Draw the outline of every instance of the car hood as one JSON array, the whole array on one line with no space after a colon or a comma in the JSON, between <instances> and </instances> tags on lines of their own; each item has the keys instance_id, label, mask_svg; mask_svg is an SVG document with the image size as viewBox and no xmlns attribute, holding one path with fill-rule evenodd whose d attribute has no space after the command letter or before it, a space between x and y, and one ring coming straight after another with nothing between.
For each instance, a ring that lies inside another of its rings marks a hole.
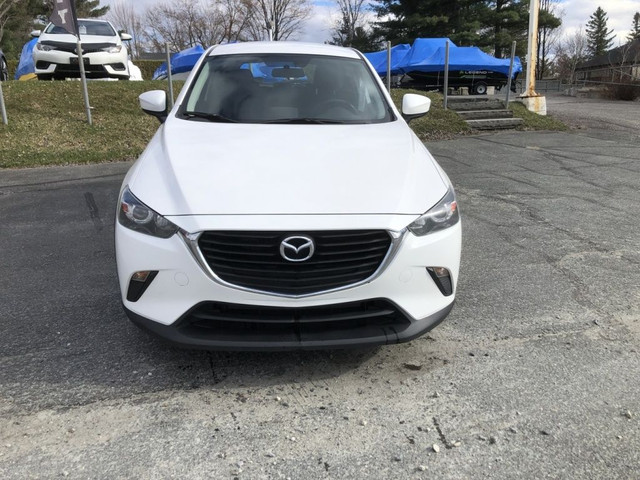
<instances>
[{"instance_id":1,"label":"car hood","mask_svg":"<svg viewBox=\"0 0 640 480\"><path fill-rule=\"evenodd\" d=\"M143 202L163 215L288 215L311 214L422 214L443 197L448 188L430 154L403 121L378 124L345 125L224 124L184 120L171 116L160 128L126 180L132 192Z\"/></svg>"},{"instance_id":2,"label":"car hood","mask_svg":"<svg viewBox=\"0 0 640 480\"><path fill-rule=\"evenodd\" d=\"M107 36L85 35L80 37L83 45L100 44L108 43L111 44L120 44L121 42L120 38L116 36ZM51 42L66 43L76 45L77 43L77 39L74 35L68 34L50 34L42 33L39 38L39 42L49 41Z\"/></svg>"}]
</instances>

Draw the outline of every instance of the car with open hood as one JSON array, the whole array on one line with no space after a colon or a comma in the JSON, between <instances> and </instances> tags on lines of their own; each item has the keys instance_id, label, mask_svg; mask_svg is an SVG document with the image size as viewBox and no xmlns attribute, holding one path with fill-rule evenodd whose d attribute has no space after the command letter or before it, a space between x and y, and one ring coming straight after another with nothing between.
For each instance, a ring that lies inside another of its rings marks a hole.
<instances>
[{"instance_id":1,"label":"car with open hood","mask_svg":"<svg viewBox=\"0 0 640 480\"><path fill-rule=\"evenodd\" d=\"M448 177L406 122L427 113L431 100L421 95L405 94L400 112L367 60L355 49L293 42L251 42L216 46L205 51L170 109L164 90L149 91L139 96L142 109L162 121L157 133L123 180L117 210L115 230L117 267L124 309L132 321L178 344L209 349L240 349L261 350L338 348L396 343L410 340L432 329L446 317L454 303L462 245L460 217L454 189Z\"/></svg>"}]
</instances>

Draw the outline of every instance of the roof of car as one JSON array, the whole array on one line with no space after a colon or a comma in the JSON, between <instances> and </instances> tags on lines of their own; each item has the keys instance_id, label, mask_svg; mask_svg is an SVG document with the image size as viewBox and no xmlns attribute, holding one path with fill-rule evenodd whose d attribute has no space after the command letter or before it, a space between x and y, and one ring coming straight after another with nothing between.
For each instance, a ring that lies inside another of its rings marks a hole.
<instances>
[{"instance_id":1,"label":"roof of car","mask_svg":"<svg viewBox=\"0 0 640 480\"><path fill-rule=\"evenodd\" d=\"M286 41L274 41L272 42L242 42L215 46L210 52L210 55L245 54L262 53L280 53L303 54L313 54L320 55L337 56L349 58L360 58L357 52L353 49L329 45L313 43Z\"/></svg>"}]
</instances>

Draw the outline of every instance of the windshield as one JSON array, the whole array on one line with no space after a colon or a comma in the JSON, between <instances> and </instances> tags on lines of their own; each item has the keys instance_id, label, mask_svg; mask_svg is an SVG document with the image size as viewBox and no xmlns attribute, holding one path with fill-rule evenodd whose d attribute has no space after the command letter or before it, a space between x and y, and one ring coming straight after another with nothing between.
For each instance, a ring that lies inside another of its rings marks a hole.
<instances>
[{"instance_id":1,"label":"windshield","mask_svg":"<svg viewBox=\"0 0 640 480\"><path fill-rule=\"evenodd\" d=\"M328 56L312 55L259 54L255 55L229 55L208 57L195 78L182 106L179 115L189 119L251 123L377 123L390 121L394 119L389 106L371 72L363 60Z\"/></svg>"},{"instance_id":2,"label":"windshield","mask_svg":"<svg viewBox=\"0 0 640 480\"><path fill-rule=\"evenodd\" d=\"M116 36L116 33L108 22L78 20L78 27L80 35L97 36ZM51 34L69 34L66 30L51 23L46 29L44 33Z\"/></svg>"}]
</instances>

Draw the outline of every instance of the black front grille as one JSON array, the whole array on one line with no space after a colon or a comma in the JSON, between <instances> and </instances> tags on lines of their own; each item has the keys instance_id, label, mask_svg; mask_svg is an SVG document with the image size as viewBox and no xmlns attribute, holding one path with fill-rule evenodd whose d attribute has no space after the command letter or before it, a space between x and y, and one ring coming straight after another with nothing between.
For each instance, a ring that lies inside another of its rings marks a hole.
<instances>
[{"instance_id":1,"label":"black front grille","mask_svg":"<svg viewBox=\"0 0 640 480\"><path fill-rule=\"evenodd\" d=\"M79 75L80 73L80 68L78 64L58 64L56 68L56 74L64 73L68 74ZM87 75L99 74L103 74L106 72L103 65L93 64L85 64L85 71Z\"/></svg>"},{"instance_id":2,"label":"black front grille","mask_svg":"<svg viewBox=\"0 0 640 480\"><path fill-rule=\"evenodd\" d=\"M198 305L184 315L177 323L177 328L187 336L225 341L260 342L319 342L340 339L359 339L392 336L408 327L410 322L406 315L392 303L383 299L370 300L312 307L292 308L242 305L217 302L206 302Z\"/></svg>"},{"instance_id":3,"label":"black front grille","mask_svg":"<svg viewBox=\"0 0 640 480\"><path fill-rule=\"evenodd\" d=\"M386 256L391 244L391 236L384 230L359 230L355 231L276 232L219 231L203 233L198 241L199 247L208 264L218 277L229 283L256 290L289 295L304 295L351 285L366 280L374 274ZM283 240L290 236L304 235L312 238L315 244L315 253L308 260L300 262L287 261L280 255L280 247Z\"/></svg>"}]
</instances>

